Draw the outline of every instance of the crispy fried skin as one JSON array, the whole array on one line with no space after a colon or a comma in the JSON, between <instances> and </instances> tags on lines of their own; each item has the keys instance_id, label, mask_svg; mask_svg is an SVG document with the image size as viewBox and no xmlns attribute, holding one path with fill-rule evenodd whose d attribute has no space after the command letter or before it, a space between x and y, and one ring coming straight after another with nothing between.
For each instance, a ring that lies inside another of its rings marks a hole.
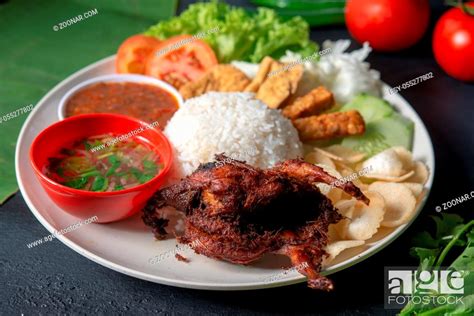
<instances>
[{"instance_id":1,"label":"crispy fried skin","mask_svg":"<svg viewBox=\"0 0 474 316\"><path fill-rule=\"evenodd\" d=\"M282 114L292 120L303 117L319 114L330 108L334 105L334 98L332 93L324 87L321 86L314 89L307 94L297 99L292 103L288 105L283 109Z\"/></svg>"},{"instance_id":2,"label":"crispy fried skin","mask_svg":"<svg viewBox=\"0 0 474 316\"><path fill-rule=\"evenodd\" d=\"M328 139L363 134L365 131L365 123L362 117L358 111L352 110L353 111L331 113L297 119L293 121L293 123L299 133L300 139L303 141L307 141Z\"/></svg>"},{"instance_id":3,"label":"crispy fried skin","mask_svg":"<svg viewBox=\"0 0 474 316\"><path fill-rule=\"evenodd\" d=\"M337 181L338 179L325 172L321 167L305 162L300 159L295 159L291 160L288 160L281 163L274 167L273 170L283 173L289 177L291 177L312 183L319 182L330 184L344 191L348 194L368 205L370 201L362 192L360 189L351 182Z\"/></svg>"},{"instance_id":4,"label":"crispy fried skin","mask_svg":"<svg viewBox=\"0 0 474 316\"><path fill-rule=\"evenodd\" d=\"M159 209L165 206L171 206L186 214L184 235L178 238L180 242L192 245L195 251L206 256L239 264L248 264L259 259L266 253L270 252L283 254L289 257L294 265L299 267L299 271L309 278L308 285L313 288L328 290L333 288L332 282L319 274L322 259L325 255L324 248L327 243L327 232L329 224L336 223L341 217L329 199L324 196L313 183L321 181L332 184L336 179L326 173L319 167L306 163L299 159L285 161L271 169L261 170L248 165L243 162L230 159L222 155L216 155L216 161L202 165L192 174L177 184L160 190L151 198L143 211L143 221L152 228L158 238L162 238L166 224L160 216ZM348 193L364 201L369 200L351 183L342 188Z\"/></svg>"},{"instance_id":5,"label":"crispy fried skin","mask_svg":"<svg viewBox=\"0 0 474 316\"><path fill-rule=\"evenodd\" d=\"M243 91L246 86L250 83L250 79L242 72L234 66L226 64L221 64L215 66L199 79L195 81L184 84L179 90L184 99L198 96L210 91L227 92L232 92Z\"/></svg>"}]
</instances>

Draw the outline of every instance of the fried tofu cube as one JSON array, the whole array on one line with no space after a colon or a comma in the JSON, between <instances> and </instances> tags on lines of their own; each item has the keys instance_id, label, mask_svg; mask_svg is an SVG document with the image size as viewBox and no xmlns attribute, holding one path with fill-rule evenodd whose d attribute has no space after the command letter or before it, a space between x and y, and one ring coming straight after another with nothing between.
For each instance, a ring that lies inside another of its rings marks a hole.
<instances>
[{"instance_id":1,"label":"fried tofu cube","mask_svg":"<svg viewBox=\"0 0 474 316\"><path fill-rule=\"evenodd\" d=\"M250 80L242 71L231 65L225 64L221 64L215 66L203 76L197 80L192 82L189 82L182 86L179 90L184 99L187 99L198 96L210 91L225 92L235 92L242 91L250 84Z\"/></svg>"},{"instance_id":2,"label":"fried tofu cube","mask_svg":"<svg viewBox=\"0 0 474 316\"><path fill-rule=\"evenodd\" d=\"M266 56L262 61L260 64L258 71L255 77L250 84L246 87L244 91L247 92L252 92L256 93L259 89L263 82L266 80L269 73L274 66L275 62L276 63L280 64L270 57Z\"/></svg>"},{"instance_id":3,"label":"fried tofu cube","mask_svg":"<svg viewBox=\"0 0 474 316\"><path fill-rule=\"evenodd\" d=\"M261 85L257 93L256 98L266 103L269 108L276 109L282 106L287 99L296 92L300 80L303 74L303 66L298 64L299 65L293 65L287 69L282 66L276 67L272 67L272 76L267 75L266 80Z\"/></svg>"},{"instance_id":4,"label":"fried tofu cube","mask_svg":"<svg viewBox=\"0 0 474 316\"><path fill-rule=\"evenodd\" d=\"M287 106L283 109L282 114L292 120L303 117L319 114L330 108L334 105L334 98L332 93L324 87L321 86L314 89L307 94L301 97L297 98L294 102Z\"/></svg>"},{"instance_id":5,"label":"fried tofu cube","mask_svg":"<svg viewBox=\"0 0 474 316\"><path fill-rule=\"evenodd\" d=\"M329 139L355 135L362 135L365 131L365 123L362 117L358 111L352 110L353 111L331 113L297 119L293 121L293 123L299 133L300 139L303 141L308 141Z\"/></svg>"}]
</instances>

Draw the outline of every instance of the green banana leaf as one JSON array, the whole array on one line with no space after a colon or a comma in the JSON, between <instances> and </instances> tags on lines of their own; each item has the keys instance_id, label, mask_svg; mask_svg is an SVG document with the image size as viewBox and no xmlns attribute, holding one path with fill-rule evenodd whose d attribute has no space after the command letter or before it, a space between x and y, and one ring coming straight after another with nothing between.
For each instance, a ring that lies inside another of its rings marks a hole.
<instances>
[{"instance_id":1,"label":"green banana leaf","mask_svg":"<svg viewBox=\"0 0 474 316\"><path fill-rule=\"evenodd\" d=\"M0 118L7 114L39 101L49 90L72 73L100 59L115 53L121 42L130 35L143 32L151 25L174 15L177 5L177 0L103 0L99 1L89 0L16 0L0 1ZM16 142L20 129L28 113L0 122L0 205L18 189L14 169L14 154ZM59 24L91 10L97 13L61 29L53 30Z\"/></svg>"},{"instance_id":2,"label":"green banana leaf","mask_svg":"<svg viewBox=\"0 0 474 316\"><path fill-rule=\"evenodd\" d=\"M346 2L345 0L251 0L251 3L261 6L267 6L275 10L278 14L284 18L290 18L296 16L300 16L307 21L310 26L323 26L328 25L343 24L345 20L344 13Z\"/></svg>"}]
</instances>

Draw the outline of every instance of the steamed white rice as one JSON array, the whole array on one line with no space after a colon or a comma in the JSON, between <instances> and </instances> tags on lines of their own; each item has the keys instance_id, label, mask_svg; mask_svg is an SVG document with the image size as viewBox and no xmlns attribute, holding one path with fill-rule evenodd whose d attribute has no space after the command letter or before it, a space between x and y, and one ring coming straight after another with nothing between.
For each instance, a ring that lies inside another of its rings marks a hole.
<instances>
[{"instance_id":1,"label":"steamed white rice","mask_svg":"<svg viewBox=\"0 0 474 316\"><path fill-rule=\"evenodd\" d=\"M187 100L183 106L177 111L167 125L164 132L174 146L176 159L175 164L181 175L189 175L202 163L213 161L215 154L224 153L229 157L243 161L260 168L268 168L280 161L301 156L303 152L303 146L299 139L297 131L289 120L281 115L280 111L268 108L262 101L255 99L254 93L227 93L211 92L204 95Z\"/></svg>"}]
</instances>

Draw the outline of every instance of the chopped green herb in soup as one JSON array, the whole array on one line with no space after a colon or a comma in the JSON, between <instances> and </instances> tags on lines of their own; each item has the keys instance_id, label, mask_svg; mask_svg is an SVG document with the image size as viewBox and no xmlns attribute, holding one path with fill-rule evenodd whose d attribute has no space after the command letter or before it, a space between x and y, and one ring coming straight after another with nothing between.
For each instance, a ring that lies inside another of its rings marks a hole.
<instances>
[{"instance_id":1,"label":"chopped green herb in soup","mask_svg":"<svg viewBox=\"0 0 474 316\"><path fill-rule=\"evenodd\" d=\"M128 189L149 181L157 175L162 168L157 153L145 144L132 139L114 142L114 135L106 134L87 138L75 143L71 148L63 148L57 156L49 159L49 163L43 172L51 179L66 186L76 189L99 192L107 192Z\"/></svg>"}]
</instances>

